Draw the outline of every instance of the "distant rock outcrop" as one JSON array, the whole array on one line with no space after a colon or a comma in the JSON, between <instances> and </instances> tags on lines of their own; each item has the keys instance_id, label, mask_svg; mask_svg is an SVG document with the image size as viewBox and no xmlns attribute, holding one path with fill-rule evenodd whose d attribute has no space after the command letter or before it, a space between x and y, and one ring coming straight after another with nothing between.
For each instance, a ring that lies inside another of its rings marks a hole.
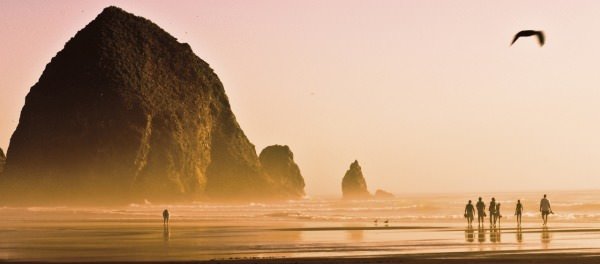
<instances>
[{"instance_id":1,"label":"distant rock outcrop","mask_svg":"<svg viewBox=\"0 0 600 264\"><path fill-rule=\"evenodd\" d=\"M377 189L374 195L374 198L377 199L392 199L396 197L391 193L380 189L379 189Z\"/></svg>"},{"instance_id":2,"label":"distant rock outcrop","mask_svg":"<svg viewBox=\"0 0 600 264\"><path fill-rule=\"evenodd\" d=\"M288 194L292 198L299 198L305 195L304 191L305 183L298 166L294 161L293 154L288 146L273 145L267 147L260 152L259 159L261 164L266 173L284 189L283 193Z\"/></svg>"},{"instance_id":3,"label":"distant rock outcrop","mask_svg":"<svg viewBox=\"0 0 600 264\"><path fill-rule=\"evenodd\" d=\"M0 147L0 175L4 170L5 163L6 161L6 157L2 149Z\"/></svg>"},{"instance_id":4,"label":"distant rock outcrop","mask_svg":"<svg viewBox=\"0 0 600 264\"><path fill-rule=\"evenodd\" d=\"M367 189L367 185L360 166L356 159L350 166L349 170L345 174L342 181L342 191L344 199L363 199L370 198L371 196Z\"/></svg>"},{"instance_id":5,"label":"distant rock outcrop","mask_svg":"<svg viewBox=\"0 0 600 264\"><path fill-rule=\"evenodd\" d=\"M189 201L207 198L232 200L239 199L278 199L297 195L298 189L289 190L289 182L270 178L261 168L255 149L237 123L220 80L206 62L196 56L188 44L179 42L172 36L150 21L126 12L116 7L108 7L83 29L74 36L46 67L38 82L32 87L25 101L17 128L10 141L6 170L2 176L0 195L14 198L20 202L102 203L138 201L142 199L153 201Z\"/></svg>"}]
</instances>

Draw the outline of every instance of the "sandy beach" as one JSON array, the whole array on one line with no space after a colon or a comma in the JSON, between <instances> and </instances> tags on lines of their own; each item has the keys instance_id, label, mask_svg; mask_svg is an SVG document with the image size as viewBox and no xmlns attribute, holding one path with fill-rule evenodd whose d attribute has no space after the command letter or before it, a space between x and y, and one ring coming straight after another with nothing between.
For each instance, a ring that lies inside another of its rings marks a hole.
<instances>
[{"instance_id":1,"label":"sandy beach","mask_svg":"<svg viewBox=\"0 0 600 264\"><path fill-rule=\"evenodd\" d=\"M597 262L600 251L600 229L595 221L595 215L583 213L596 204L583 206L579 203L555 202L555 209L558 213L551 217L549 227L543 227L538 215L527 206L522 228L517 228L513 217L506 213L499 228L490 229L487 221L483 228L468 228L460 214L462 209L462 195L449 195L425 199L421 196L408 196L386 201L341 201L337 199L317 199L270 204L210 204L172 205L134 204L119 208L88 208L54 207L1 208L3 217L0 221L0 260L7 262L157 262L316 263L459 263L467 259L472 263L560 263L573 260ZM171 208L172 218L168 227L163 226L160 214L165 207ZM591 201L596 197L587 193L574 198L567 193L556 196L581 201L586 194ZM446 200L449 207L433 206ZM515 194L527 201L529 194Z\"/></svg>"},{"instance_id":2,"label":"sandy beach","mask_svg":"<svg viewBox=\"0 0 600 264\"><path fill-rule=\"evenodd\" d=\"M523 252L519 253L513 252L504 252L506 253L494 254L460 253L452 254L447 253L427 254L418 254L391 256L382 256L351 258L314 258L260 259L219 260L198 262L199 263L323 263L327 264L348 263L359 263L363 264L378 263L418 263L422 264L451 263L598 263L600 259L597 255L581 253L548 253L542 254L538 252Z\"/></svg>"},{"instance_id":3,"label":"sandy beach","mask_svg":"<svg viewBox=\"0 0 600 264\"><path fill-rule=\"evenodd\" d=\"M464 253L449 254L447 253L392 256L365 257L355 258L303 258L281 259L261 259L239 260L197 262L200 263L276 263L322 263L327 264L350 263L362 264L381 263L411 263L426 264L449 263L526 263L598 263L600 259L597 255L580 253L548 253L542 254L534 252L524 253L507 252L504 254L486 254Z\"/></svg>"},{"instance_id":4,"label":"sandy beach","mask_svg":"<svg viewBox=\"0 0 600 264\"><path fill-rule=\"evenodd\" d=\"M379 263L600 263L600 80L597 69L600 58L600 1L449 1L395 0L373 1L179 0L87 0L0 0L0 167L0 263L179 263L298 264Z\"/></svg>"}]
</instances>

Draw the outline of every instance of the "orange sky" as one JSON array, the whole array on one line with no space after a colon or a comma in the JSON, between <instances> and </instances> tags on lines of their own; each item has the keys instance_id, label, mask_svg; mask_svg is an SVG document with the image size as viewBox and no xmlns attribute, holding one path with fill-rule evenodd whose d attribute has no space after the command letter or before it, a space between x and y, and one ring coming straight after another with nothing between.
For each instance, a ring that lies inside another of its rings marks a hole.
<instances>
[{"instance_id":1,"label":"orange sky","mask_svg":"<svg viewBox=\"0 0 600 264\"><path fill-rule=\"evenodd\" d=\"M45 66L70 38L108 5L116 5L153 21L183 42L189 43L197 55L210 63L223 82L240 125L259 151L269 144L290 144L307 183L307 194L339 194L343 174L353 160L358 158L371 191L380 188L395 192L420 192L482 190L487 192L521 190L597 188L600 184L600 51L600 1L494 1L360 1L258 1L145 1L30 1L2 0L0 6L0 146L6 150L28 90L37 81ZM547 33L547 44L541 49L533 39L522 39L509 48L512 35L521 29L541 29Z\"/></svg>"}]
</instances>

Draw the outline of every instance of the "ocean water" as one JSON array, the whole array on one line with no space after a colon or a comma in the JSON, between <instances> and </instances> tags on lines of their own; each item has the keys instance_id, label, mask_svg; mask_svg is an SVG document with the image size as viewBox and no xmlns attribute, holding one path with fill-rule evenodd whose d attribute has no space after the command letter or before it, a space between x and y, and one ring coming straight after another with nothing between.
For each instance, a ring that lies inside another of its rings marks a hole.
<instances>
[{"instance_id":1,"label":"ocean water","mask_svg":"<svg viewBox=\"0 0 600 264\"><path fill-rule=\"evenodd\" d=\"M600 191L547 192L555 215L551 215L548 227L542 227L538 208L543 192L482 194L487 205L492 196L502 204L500 228L490 229L487 220L484 228L468 228L462 212L468 199L476 201L476 194L427 194L401 195L394 199L386 200L343 201L338 198L316 197L277 203L244 203L240 204L196 203L173 205L155 204L151 201L116 208L98 207L4 207L0 209L0 260L69 261L196 260L247 258L339 256L376 256L380 255L449 252L500 252L593 251L600 246ZM513 214L517 198L521 200L525 208L522 228L517 228ZM169 227L163 225L161 212L166 208L172 213Z\"/></svg>"}]
</instances>

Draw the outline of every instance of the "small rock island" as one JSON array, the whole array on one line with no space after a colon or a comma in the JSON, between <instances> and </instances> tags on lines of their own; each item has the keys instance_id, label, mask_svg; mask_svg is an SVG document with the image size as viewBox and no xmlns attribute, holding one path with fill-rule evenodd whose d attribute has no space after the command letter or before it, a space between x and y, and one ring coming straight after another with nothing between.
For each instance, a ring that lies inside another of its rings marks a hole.
<instances>
[{"instance_id":1,"label":"small rock island","mask_svg":"<svg viewBox=\"0 0 600 264\"><path fill-rule=\"evenodd\" d=\"M371 198L371 195L368 191L366 181L363 175L362 170L357 160L355 160L350 166L350 167L346 172L342 180L342 191L344 199L366 199Z\"/></svg>"}]
</instances>

